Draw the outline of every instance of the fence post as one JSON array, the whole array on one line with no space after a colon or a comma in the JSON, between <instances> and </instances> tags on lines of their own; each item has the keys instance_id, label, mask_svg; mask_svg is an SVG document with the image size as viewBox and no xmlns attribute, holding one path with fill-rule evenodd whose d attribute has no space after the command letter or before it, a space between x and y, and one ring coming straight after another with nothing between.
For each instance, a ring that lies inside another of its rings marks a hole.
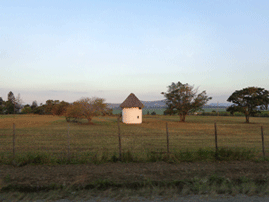
<instances>
[{"instance_id":1,"label":"fence post","mask_svg":"<svg viewBox=\"0 0 269 202\"><path fill-rule=\"evenodd\" d=\"M119 119L120 119L118 116L118 131L119 145L119 161L121 161L121 141L120 128Z\"/></svg>"},{"instance_id":2,"label":"fence post","mask_svg":"<svg viewBox=\"0 0 269 202\"><path fill-rule=\"evenodd\" d=\"M215 131L215 143L216 153L216 157L218 155L218 151L217 138L217 129L216 122L214 123Z\"/></svg>"},{"instance_id":3,"label":"fence post","mask_svg":"<svg viewBox=\"0 0 269 202\"><path fill-rule=\"evenodd\" d=\"M263 158L265 158L265 154L264 143L264 137L263 130L263 126L261 126L261 130L262 142L262 146Z\"/></svg>"},{"instance_id":4,"label":"fence post","mask_svg":"<svg viewBox=\"0 0 269 202\"><path fill-rule=\"evenodd\" d=\"M70 141L69 128L69 123L68 125L68 129L67 133L68 141L68 162L70 162Z\"/></svg>"},{"instance_id":5,"label":"fence post","mask_svg":"<svg viewBox=\"0 0 269 202\"><path fill-rule=\"evenodd\" d=\"M13 123L13 162L15 159L15 123Z\"/></svg>"},{"instance_id":6,"label":"fence post","mask_svg":"<svg viewBox=\"0 0 269 202\"><path fill-rule=\"evenodd\" d=\"M169 154L170 153L169 148L169 135L168 128L168 124L166 121L166 126L167 140L167 153Z\"/></svg>"}]
</instances>

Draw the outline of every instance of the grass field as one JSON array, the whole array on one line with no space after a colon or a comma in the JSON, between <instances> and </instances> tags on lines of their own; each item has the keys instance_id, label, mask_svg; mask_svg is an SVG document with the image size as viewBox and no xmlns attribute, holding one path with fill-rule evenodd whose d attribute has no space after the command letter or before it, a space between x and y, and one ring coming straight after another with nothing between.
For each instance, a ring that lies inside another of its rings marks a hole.
<instances>
[{"instance_id":1,"label":"grass field","mask_svg":"<svg viewBox=\"0 0 269 202\"><path fill-rule=\"evenodd\" d=\"M269 129L269 117L250 117L250 124L245 124L245 117L211 116L188 116L185 123L179 123L179 116L143 115L143 123L138 125L128 125L120 123L121 140L122 148L122 162L113 163L118 160L118 130L117 117L94 117L90 126L85 119L82 124L67 123L64 117L31 115L0 116L0 189L2 200L12 201L25 200L25 201L61 199L68 198L76 201L94 196L104 196L130 199L131 193L135 193L134 198L142 196L158 196L173 197L177 194L181 195L196 194L238 194L261 195L269 193L268 158L261 159L261 125L264 129L266 154L268 157ZM15 162L12 157L13 133L13 123L16 123L16 142L15 147L16 151ZM171 155L159 153L167 149L166 123L168 124ZM217 157L215 151L214 121L217 125L219 152ZM70 139L70 160L68 163L68 143ZM78 165L62 165L64 164L80 164Z\"/></svg>"},{"instance_id":2,"label":"grass field","mask_svg":"<svg viewBox=\"0 0 269 202\"><path fill-rule=\"evenodd\" d=\"M264 127L266 153L268 153L267 145L269 144L269 118L250 117L250 124L245 124L245 117L227 117L187 116L185 123L181 123L178 116L163 116L161 115L151 116L143 115L143 124L135 125L120 124L122 151L126 158L131 160L142 161L146 159L157 160L161 156L148 156L155 152L165 152L167 148L166 129L166 122L168 123L170 147L171 153L184 156L193 155L185 151L198 151L199 155L210 156L215 147L214 122L217 122L218 138L218 146L221 148L228 148L232 149L237 148L254 149L261 155L261 126ZM3 114L0 118L0 138L1 142L0 147L0 163L9 163L12 156L13 134L12 126L14 121L16 125L16 160L21 161L26 158L28 152L32 152L33 156L40 152L47 155L41 160L45 162L47 158L63 159L67 156L68 146L68 140L70 143L70 155L72 159L80 159L79 162L94 161L105 161L118 157L118 126L116 117L94 117L91 125L88 125L86 120L81 124L72 123L68 124L64 117L32 115L16 115L16 117ZM68 130L70 139L67 138ZM197 150L202 147L204 150Z\"/></svg>"}]
</instances>

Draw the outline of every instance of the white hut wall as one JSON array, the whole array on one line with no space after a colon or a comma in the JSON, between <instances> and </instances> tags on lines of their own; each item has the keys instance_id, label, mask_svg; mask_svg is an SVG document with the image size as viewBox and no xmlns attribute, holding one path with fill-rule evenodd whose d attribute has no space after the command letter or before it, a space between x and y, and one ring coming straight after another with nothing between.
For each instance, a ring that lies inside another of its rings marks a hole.
<instances>
[{"instance_id":1,"label":"white hut wall","mask_svg":"<svg viewBox=\"0 0 269 202\"><path fill-rule=\"evenodd\" d=\"M142 123L142 109L136 108L123 108L122 113L122 119L123 123L132 124L138 124Z\"/></svg>"}]
</instances>

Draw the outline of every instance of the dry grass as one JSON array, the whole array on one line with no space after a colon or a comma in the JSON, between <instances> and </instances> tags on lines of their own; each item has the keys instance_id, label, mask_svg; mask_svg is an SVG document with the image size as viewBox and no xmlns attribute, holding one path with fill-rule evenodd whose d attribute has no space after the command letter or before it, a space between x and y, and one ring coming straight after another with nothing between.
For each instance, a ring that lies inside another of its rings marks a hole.
<instances>
[{"instance_id":1,"label":"dry grass","mask_svg":"<svg viewBox=\"0 0 269 202\"><path fill-rule=\"evenodd\" d=\"M16 128L23 128L36 127L40 127L48 125L52 122L55 121L63 119L61 118L56 116L46 115L41 116L39 115L4 115L0 115L0 128L2 129L6 129L11 127L13 123L16 123Z\"/></svg>"},{"instance_id":2,"label":"dry grass","mask_svg":"<svg viewBox=\"0 0 269 202\"><path fill-rule=\"evenodd\" d=\"M170 151L189 150L196 150L199 148L215 148L214 126L214 122L217 122L218 134L218 143L219 147L232 147L255 148L261 151L261 137L260 126L263 125L265 137L265 145L269 144L268 132L269 124L269 118L250 118L250 124L244 123L244 117L223 117L189 116L187 118L186 123L179 122L179 117L175 116L167 116L158 115L154 116L143 116L143 123L138 125L128 125L120 123L122 139L122 147L123 151L131 151L134 156L144 158L148 151L166 151L166 122L168 122L170 142ZM22 154L28 151L39 151L62 155L66 155L67 151L67 141L68 143L67 132L69 126L70 146L71 157L75 155L80 156L84 152L92 153L93 156L97 151L99 156L111 156L118 153L118 129L116 117L93 117L93 125L70 123L66 122L64 117L31 115L16 115L15 120L13 116L0 116L0 137L1 141L0 152L12 154L12 125L14 121L16 125L16 152Z\"/></svg>"}]
</instances>

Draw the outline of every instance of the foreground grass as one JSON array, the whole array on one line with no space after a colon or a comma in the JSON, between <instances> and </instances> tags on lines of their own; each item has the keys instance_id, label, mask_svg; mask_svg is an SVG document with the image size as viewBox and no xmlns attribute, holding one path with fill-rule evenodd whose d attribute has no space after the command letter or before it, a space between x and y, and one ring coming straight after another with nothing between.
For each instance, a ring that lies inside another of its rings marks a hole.
<instances>
[{"instance_id":1,"label":"foreground grass","mask_svg":"<svg viewBox=\"0 0 269 202\"><path fill-rule=\"evenodd\" d=\"M231 195L244 194L251 196L252 195L259 195L261 196L269 194L269 178L267 177L260 179L253 179L243 176L235 179L231 179L214 174L205 178L200 178L194 177L189 179L169 181L171 182L163 181L153 181L149 179L141 182L125 183L118 183L104 179L97 180L84 186L75 185L71 186L67 186L58 184L52 184L48 186L41 186L37 187L31 186L13 185L9 185L1 189L1 196L7 200L36 200L40 199L51 200L58 200L63 198L72 200L85 199L89 199L93 197L107 197L117 199L126 199L142 197L163 196L170 198L178 196L194 194L204 195L227 194Z\"/></svg>"},{"instance_id":2,"label":"foreground grass","mask_svg":"<svg viewBox=\"0 0 269 202\"><path fill-rule=\"evenodd\" d=\"M190 162L203 161L207 162L222 161L246 160L261 161L268 161L269 159L265 158L257 157L258 151L253 149L241 148L219 148L218 152L211 149L201 148L195 151L182 151L170 153L162 152L152 152L148 151L144 157L142 158L143 155L138 155L131 152L132 151L123 152L121 158L119 158L119 154L114 153L111 157L108 152L104 152L100 154L92 152L86 152L79 155L74 155L70 156L66 155L61 156L51 155L45 152L30 152L16 155L14 161L11 155L0 154L0 164L12 165L20 167L30 164L31 165L52 165L75 164L100 164L110 162L116 162L120 161L124 163L137 162L135 163L144 162L159 162L161 161L171 163Z\"/></svg>"},{"instance_id":3,"label":"foreground grass","mask_svg":"<svg viewBox=\"0 0 269 202\"><path fill-rule=\"evenodd\" d=\"M262 153L261 142L261 124L264 128L265 140L265 146L269 144L268 132L269 124L268 118L251 117L250 124L246 124L244 117L216 117L188 116L185 123L181 123L178 116L149 116L145 115L143 118L143 123L138 125L131 125L120 123L121 141L123 156L122 161L129 162L133 162L156 161L168 159L173 162L180 161L185 161L210 160L215 159L216 154L214 153L215 147L214 122L217 122L218 142L221 152L226 153L219 158L236 160L243 159L253 159L255 154L258 159ZM68 162L68 147L70 150L70 163L99 163L111 161L117 161L119 156L119 147L117 117L94 117L91 125L88 125L86 120L82 120L82 124L71 123L67 123L64 117L29 115L1 116L0 125L0 163L4 164L8 164L12 161L13 141L13 133L12 126L13 122L16 124L15 161L22 164L35 163L52 163L62 164ZM164 154L167 150L167 146L166 123L168 123L170 156ZM267 154L269 149L265 147ZM70 141L70 147L68 145Z\"/></svg>"}]
</instances>

